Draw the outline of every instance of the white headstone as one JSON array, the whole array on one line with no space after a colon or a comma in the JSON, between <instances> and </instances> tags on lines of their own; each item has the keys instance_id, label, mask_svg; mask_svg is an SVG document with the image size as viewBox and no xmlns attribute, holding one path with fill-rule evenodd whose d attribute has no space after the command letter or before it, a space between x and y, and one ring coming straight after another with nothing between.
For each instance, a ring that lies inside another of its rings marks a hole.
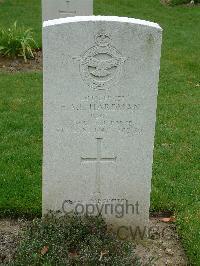
<instances>
[{"instance_id":1,"label":"white headstone","mask_svg":"<svg viewBox=\"0 0 200 266\"><path fill-rule=\"evenodd\" d=\"M162 30L157 24L145 21L128 18L110 17L99 17L76 17L44 22L43 38L44 46L44 152L43 175L43 214L50 210L60 210L66 213L74 210L78 213L85 214L92 214L96 212L101 212L108 222L116 226L131 226L133 231L138 225L142 231L148 225L151 184L154 138L160 58Z\"/></svg>"},{"instance_id":2,"label":"white headstone","mask_svg":"<svg viewBox=\"0 0 200 266\"><path fill-rule=\"evenodd\" d=\"M93 0L42 0L42 5L43 21L51 20L60 18L76 16L88 16L93 15Z\"/></svg>"}]
</instances>

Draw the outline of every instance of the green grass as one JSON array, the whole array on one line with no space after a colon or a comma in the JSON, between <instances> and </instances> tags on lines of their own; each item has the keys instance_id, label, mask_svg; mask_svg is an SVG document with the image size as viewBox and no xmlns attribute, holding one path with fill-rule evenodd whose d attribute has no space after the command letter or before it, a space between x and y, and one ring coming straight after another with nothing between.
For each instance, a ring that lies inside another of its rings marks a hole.
<instances>
[{"instance_id":1,"label":"green grass","mask_svg":"<svg viewBox=\"0 0 200 266\"><path fill-rule=\"evenodd\" d=\"M41 175L42 153L42 78L41 74L36 73L34 74L20 74L16 75L12 74L0 74L0 111L1 115L0 124L0 152L1 156L0 165L0 215L27 215L29 216L40 215L41 211Z\"/></svg>"},{"instance_id":2,"label":"green grass","mask_svg":"<svg viewBox=\"0 0 200 266\"><path fill-rule=\"evenodd\" d=\"M167 210L173 210L177 217L177 227L188 256L193 265L200 265L200 172L199 165L200 143L199 136L200 128L199 124L200 110L200 54L199 50L200 36L199 32L200 24L200 7L191 8L178 6L173 8L161 5L159 0L95 0L95 14L127 16L158 22L164 30L158 102L157 122L154 157L153 176L153 188L151 200L151 207L152 211ZM1 140L0 144L2 157L1 161L0 212L16 214L41 214L41 183L42 113L41 109L42 101L42 80L40 74L27 74L19 75L0 74L0 102L1 118L0 122ZM40 10L39 1L16 0L4 0L4 4L0 4L0 23L7 25L15 20L35 29L37 41L41 41ZM9 19L8 14L12 14Z\"/></svg>"},{"instance_id":3,"label":"green grass","mask_svg":"<svg viewBox=\"0 0 200 266\"><path fill-rule=\"evenodd\" d=\"M28 28L32 28L35 34L33 36L36 41L41 48L42 39L41 36L42 21L41 18L41 8L40 1L38 0L0 0L0 26L4 27L8 27L8 25L12 25L15 21L17 21L19 26L24 26Z\"/></svg>"}]
</instances>

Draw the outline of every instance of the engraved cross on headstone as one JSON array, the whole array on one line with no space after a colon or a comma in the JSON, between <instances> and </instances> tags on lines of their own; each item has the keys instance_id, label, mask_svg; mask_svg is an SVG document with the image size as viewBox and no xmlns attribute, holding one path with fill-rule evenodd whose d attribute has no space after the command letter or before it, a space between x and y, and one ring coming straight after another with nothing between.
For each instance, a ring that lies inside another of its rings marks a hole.
<instances>
[{"instance_id":1,"label":"engraved cross on headstone","mask_svg":"<svg viewBox=\"0 0 200 266\"><path fill-rule=\"evenodd\" d=\"M59 14L70 15L76 15L76 10L74 11L70 11L70 4L71 0L67 0L65 1L67 5L67 10L59 10Z\"/></svg>"},{"instance_id":2,"label":"engraved cross on headstone","mask_svg":"<svg viewBox=\"0 0 200 266\"><path fill-rule=\"evenodd\" d=\"M96 181L97 193L100 194L100 189L101 171L101 163L116 163L117 157L102 157L102 138L97 138L97 155L96 157L92 157L84 158L86 157L81 157L81 162L84 163L96 163Z\"/></svg>"}]
</instances>

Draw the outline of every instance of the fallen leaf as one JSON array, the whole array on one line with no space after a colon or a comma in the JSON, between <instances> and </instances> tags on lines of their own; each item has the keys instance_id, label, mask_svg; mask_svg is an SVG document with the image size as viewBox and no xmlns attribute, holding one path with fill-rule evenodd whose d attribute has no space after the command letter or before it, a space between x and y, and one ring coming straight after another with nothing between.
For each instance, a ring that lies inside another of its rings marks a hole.
<instances>
[{"instance_id":1,"label":"fallen leaf","mask_svg":"<svg viewBox=\"0 0 200 266\"><path fill-rule=\"evenodd\" d=\"M48 252L49 248L48 246L44 246L41 251L42 252L40 252L42 256L44 255Z\"/></svg>"},{"instance_id":2,"label":"fallen leaf","mask_svg":"<svg viewBox=\"0 0 200 266\"><path fill-rule=\"evenodd\" d=\"M74 257L78 256L77 252L69 252L69 256L72 257Z\"/></svg>"},{"instance_id":3,"label":"fallen leaf","mask_svg":"<svg viewBox=\"0 0 200 266\"><path fill-rule=\"evenodd\" d=\"M176 220L176 218L174 217L170 217L166 218L167 217L163 218L158 219L162 222L168 223L173 222L177 221Z\"/></svg>"}]
</instances>

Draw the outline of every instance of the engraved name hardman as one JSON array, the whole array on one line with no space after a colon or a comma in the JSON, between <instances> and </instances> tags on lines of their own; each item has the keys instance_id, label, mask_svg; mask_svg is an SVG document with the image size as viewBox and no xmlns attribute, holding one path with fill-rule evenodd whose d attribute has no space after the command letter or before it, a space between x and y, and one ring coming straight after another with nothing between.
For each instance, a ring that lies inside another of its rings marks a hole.
<instances>
[{"instance_id":1,"label":"engraved name hardman","mask_svg":"<svg viewBox=\"0 0 200 266\"><path fill-rule=\"evenodd\" d=\"M102 95L88 95L83 98L79 103L73 103L72 102L71 107L73 111L82 111L101 112L106 112L110 111L115 112L113 111L130 112L135 112L140 109L140 105L138 102L137 104L130 101L129 96L128 94L127 96L121 95L113 95L105 94L107 95L100 94ZM61 105L62 109L66 108L66 105Z\"/></svg>"},{"instance_id":2,"label":"engraved name hardman","mask_svg":"<svg viewBox=\"0 0 200 266\"><path fill-rule=\"evenodd\" d=\"M77 105L73 104L72 105L72 109L76 111L86 111L84 110L93 111L131 111L133 112L138 109L138 105L134 104L126 103L90 103L81 103Z\"/></svg>"},{"instance_id":3,"label":"engraved name hardman","mask_svg":"<svg viewBox=\"0 0 200 266\"><path fill-rule=\"evenodd\" d=\"M110 34L106 33L107 32L102 31L95 36L96 45L87 50L79 59L80 65L80 73L83 80L88 86L94 89L101 90L108 89L111 85L115 84L120 80L122 72L122 68L126 60L116 48L111 45L112 40L111 39Z\"/></svg>"}]
</instances>

